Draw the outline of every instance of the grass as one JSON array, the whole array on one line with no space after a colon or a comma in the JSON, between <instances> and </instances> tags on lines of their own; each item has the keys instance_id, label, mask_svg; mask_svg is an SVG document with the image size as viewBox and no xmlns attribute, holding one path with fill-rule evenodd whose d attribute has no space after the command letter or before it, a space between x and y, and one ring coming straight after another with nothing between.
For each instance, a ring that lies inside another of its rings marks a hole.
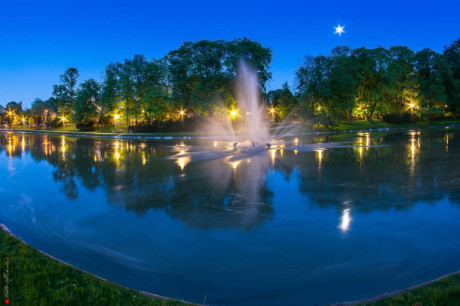
<instances>
[{"instance_id":1,"label":"grass","mask_svg":"<svg viewBox=\"0 0 460 306\"><path fill-rule=\"evenodd\" d=\"M41 253L0 229L0 304L5 303L5 274L9 265L9 281L8 288L10 305L16 305L184 305L184 303L175 300L152 298L135 291L101 279L55 260Z\"/></svg>"},{"instance_id":2,"label":"grass","mask_svg":"<svg viewBox=\"0 0 460 306\"><path fill-rule=\"evenodd\" d=\"M362 305L386 305L390 306L397 305L460 305L460 273L456 273L436 281L409 291L404 292L392 297L386 298L370 303L366 303Z\"/></svg>"},{"instance_id":3,"label":"grass","mask_svg":"<svg viewBox=\"0 0 460 306\"><path fill-rule=\"evenodd\" d=\"M381 120L375 120L372 122L365 120L359 120L350 122L344 121L339 123L338 125L331 128L320 127L319 129L323 131L335 131L358 130L363 130L383 128L401 128L420 127L424 127L441 125L458 124L460 123L460 119L445 119L415 123L392 124L384 122Z\"/></svg>"}]
</instances>

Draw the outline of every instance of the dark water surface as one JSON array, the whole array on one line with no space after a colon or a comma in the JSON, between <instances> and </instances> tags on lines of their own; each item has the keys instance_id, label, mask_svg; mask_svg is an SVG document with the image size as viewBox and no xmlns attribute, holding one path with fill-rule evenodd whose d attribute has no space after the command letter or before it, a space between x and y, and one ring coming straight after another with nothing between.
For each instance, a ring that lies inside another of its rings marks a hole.
<instances>
[{"instance_id":1,"label":"dark water surface","mask_svg":"<svg viewBox=\"0 0 460 306\"><path fill-rule=\"evenodd\" d=\"M270 150L241 150L235 153L223 143L204 140L141 141L7 133L0 133L0 221L31 245L78 267L127 286L171 297L202 303L205 295L209 305L300 304L321 304L364 298L420 283L460 269L460 130L442 128L430 130L327 135L292 139L283 147ZM309 144L319 143L340 143L335 146Z\"/></svg>"}]
</instances>

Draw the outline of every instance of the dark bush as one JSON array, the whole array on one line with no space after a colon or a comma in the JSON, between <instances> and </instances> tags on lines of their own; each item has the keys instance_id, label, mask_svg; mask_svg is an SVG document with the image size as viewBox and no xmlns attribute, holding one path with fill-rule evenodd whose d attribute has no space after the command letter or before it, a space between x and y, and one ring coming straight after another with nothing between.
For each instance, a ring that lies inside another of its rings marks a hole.
<instances>
[{"instance_id":1,"label":"dark bush","mask_svg":"<svg viewBox=\"0 0 460 306\"><path fill-rule=\"evenodd\" d=\"M58 127L62 127L63 125L63 123L61 119L57 117L52 120L51 121L49 125L50 127L54 128Z\"/></svg>"},{"instance_id":2,"label":"dark bush","mask_svg":"<svg viewBox=\"0 0 460 306\"><path fill-rule=\"evenodd\" d=\"M77 123L76 126L79 131L94 131L96 128L96 122L93 120L84 120L84 121Z\"/></svg>"},{"instance_id":3,"label":"dark bush","mask_svg":"<svg viewBox=\"0 0 460 306\"><path fill-rule=\"evenodd\" d=\"M383 121L387 123L395 124L410 123L415 123L419 121L419 117L415 114L409 112L406 112L402 113L390 113L383 116Z\"/></svg>"},{"instance_id":4,"label":"dark bush","mask_svg":"<svg viewBox=\"0 0 460 306\"><path fill-rule=\"evenodd\" d=\"M426 110L424 110L421 112L421 116L422 120L426 120L431 121L429 120L439 119L444 117L444 111L442 107L433 107Z\"/></svg>"},{"instance_id":5,"label":"dark bush","mask_svg":"<svg viewBox=\"0 0 460 306\"><path fill-rule=\"evenodd\" d=\"M168 120L157 122L159 121L154 121L151 123L139 123L138 125L129 127L131 131L137 133L160 132L186 132L197 131L200 127L203 121L203 117L199 116L195 116L190 118L186 118L182 121L178 121Z\"/></svg>"}]
</instances>

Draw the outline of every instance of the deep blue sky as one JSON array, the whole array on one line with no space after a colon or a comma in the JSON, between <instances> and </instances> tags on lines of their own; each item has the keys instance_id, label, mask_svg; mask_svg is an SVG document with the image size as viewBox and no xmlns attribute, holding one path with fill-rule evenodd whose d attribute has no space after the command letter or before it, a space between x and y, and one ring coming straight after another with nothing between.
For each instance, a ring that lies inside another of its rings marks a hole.
<instances>
[{"instance_id":1,"label":"deep blue sky","mask_svg":"<svg viewBox=\"0 0 460 306\"><path fill-rule=\"evenodd\" d=\"M69 1L26 1L1 1L0 10L0 105L12 100L21 101L28 107L35 97L49 98L53 84L57 84L59 75L68 67L76 67L80 72L80 81L91 77L101 80L104 67L110 62L119 61L139 53L145 54L148 58L161 57L171 50L178 48L182 42L204 39L231 39L243 37L258 41L273 49L272 73L273 78L268 85L270 89L278 87L285 81L294 82L294 71L301 63L305 55L327 54L334 46L339 45L375 47L379 46L406 45L416 51L428 47L441 52L445 46L460 37L460 1L449 0L427 1L399 0L381 1L289 1L198 1L121 1L117 0ZM338 24L344 25L346 33L340 37L334 34L334 27Z\"/></svg>"}]
</instances>

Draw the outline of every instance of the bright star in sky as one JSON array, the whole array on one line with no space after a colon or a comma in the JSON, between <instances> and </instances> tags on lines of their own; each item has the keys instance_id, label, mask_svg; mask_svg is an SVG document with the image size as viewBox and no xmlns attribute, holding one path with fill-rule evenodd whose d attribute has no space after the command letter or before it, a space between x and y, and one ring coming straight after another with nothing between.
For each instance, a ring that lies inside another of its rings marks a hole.
<instances>
[{"instance_id":1,"label":"bright star in sky","mask_svg":"<svg viewBox=\"0 0 460 306\"><path fill-rule=\"evenodd\" d=\"M339 34L340 37L342 34L343 33L345 33L344 28L343 26L339 25L336 27L335 28L335 34Z\"/></svg>"}]
</instances>

